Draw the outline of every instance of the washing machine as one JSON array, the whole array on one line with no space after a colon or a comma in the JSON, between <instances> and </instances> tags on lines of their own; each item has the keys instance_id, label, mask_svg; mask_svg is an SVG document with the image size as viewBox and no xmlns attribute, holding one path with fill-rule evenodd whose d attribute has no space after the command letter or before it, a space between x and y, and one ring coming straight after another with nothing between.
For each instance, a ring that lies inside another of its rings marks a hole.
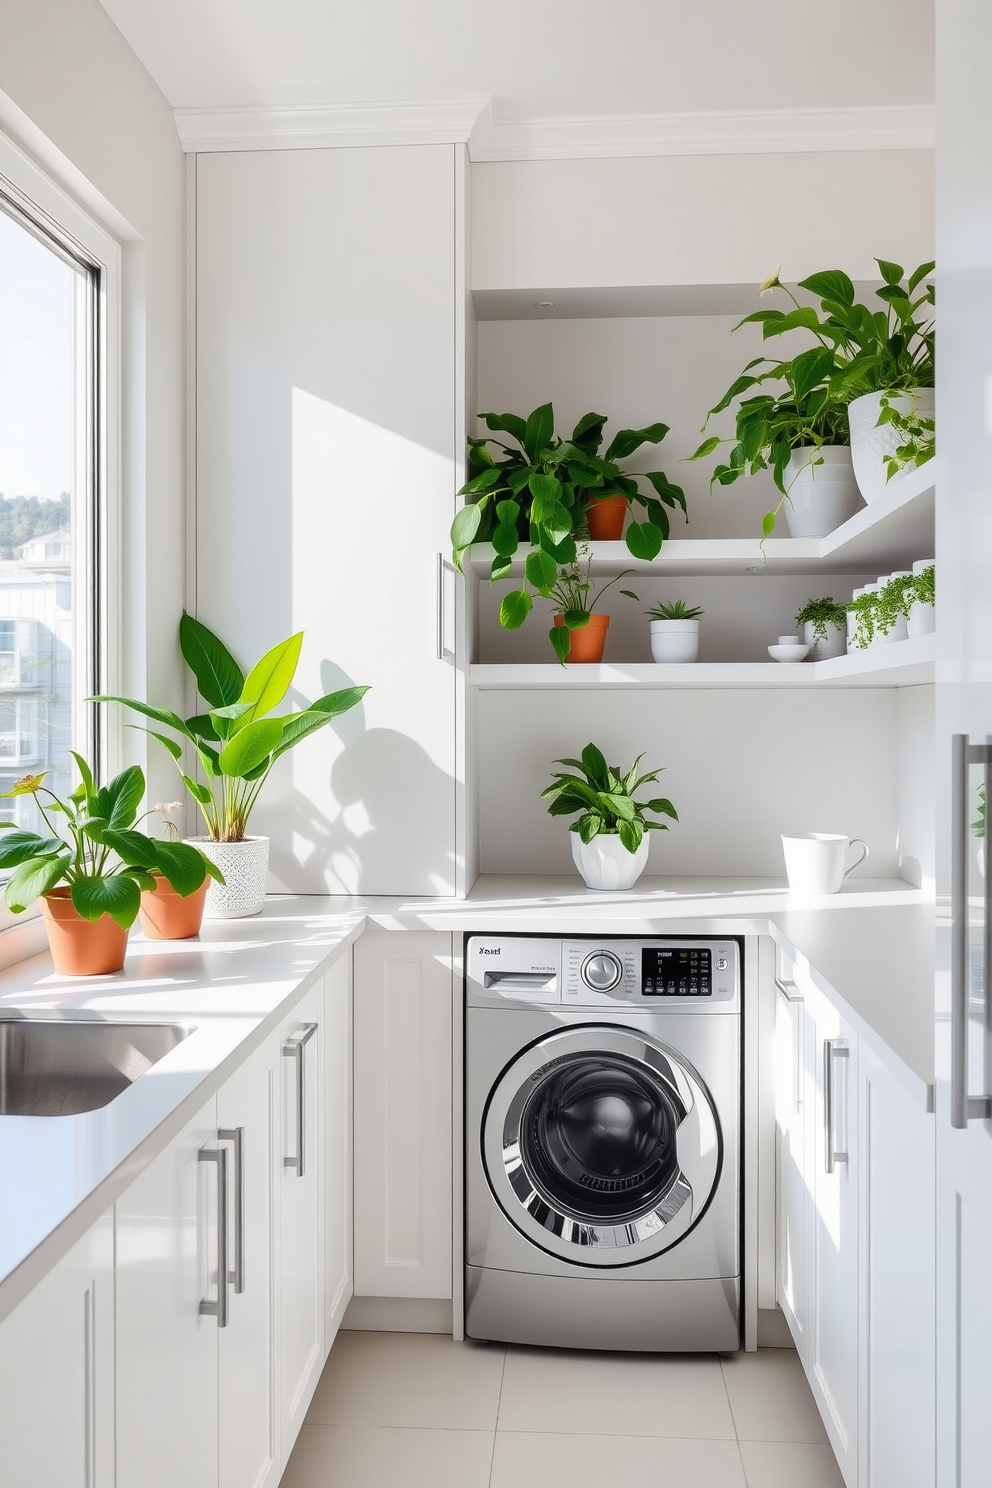
<instances>
[{"instance_id":1,"label":"washing machine","mask_svg":"<svg viewBox=\"0 0 992 1488\"><path fill-rule=\"evenodd\" d=\"M732 938L545 938L475 934L466 937L465 1094L465 1328L469 1338L572 1348L656 1351L734 1351L740 1346L741 1204L741 944Z\"/></svg>"}]
</instances>

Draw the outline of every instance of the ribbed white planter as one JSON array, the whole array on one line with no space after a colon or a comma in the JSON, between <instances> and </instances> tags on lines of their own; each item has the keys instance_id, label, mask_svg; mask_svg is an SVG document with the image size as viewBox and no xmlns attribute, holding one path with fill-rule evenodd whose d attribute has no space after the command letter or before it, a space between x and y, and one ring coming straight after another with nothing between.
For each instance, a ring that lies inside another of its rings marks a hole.
<instances>
[{"instance_id":1,"label":"ribbed white planter","mask_svg":"<svg viewBox=\"0 0 992 1488\"><path fill-rule=\"evenodd\" d=\"M248 837L240 842L217 842L205 836L185 840L197 848L219 868L226 881L222 886L211 879L207 894L204 914L206 919L224 919L250 916L260 912L264 904L269 847L269 839L265 837Z\"/></svg>"},{"instance_id":2,"label":"ribbed white planter","mask_svg":"<svg viewBox=\"0 0 992 1488\"><path fill-rule=\"evenodd\" d=\"M810 646L809 660L824 660L845 654L847 647L847 630L845 626L826 625L826 639L816 639L813 622L805 622L804 627L804 642Z\"/></svg>"},{"instance_id":3,"label":"ribbed white planter","mask_svg":"<svg viewBox=\"0 0 992 1488\"><path fill-rule=\"evenodd\" d=\"M653 660L657 663L693 663L698 657L700 619L662 620L653 618L650 622L650 641Z\"/></svg>"},{"instance_id":4,"label":"ribbed white planter","mask_svg":"<svg viewBox=\"0 0 992 1488\"><path fill-rule=\"evenodd\" d=\"M854 515L861 503L857 482L855 478L850 446L801 446L794 450L786 467L783 478L788 494L782 511L791 537L817 537L827 535Z\"/></svg>"},{"instance_id":5,"label":"ribbed white planter","mask_svg":"<svg viewBox=\"0 0 992 1488\"><path fill-rule=\"evenodd\" d=\"M874 500L916 467L911 464L902 467L888 480L885 461L906 438L889 423L877 428L883 392L874 392L855 399L848 408L853 466L859 489L867 504ZM893 395L889 401L898 411L932 417L934 412L934 388L920 388Z\"/></svg>"},{"instance_id":6,"label":"ribbed white planter","mask_svg":"<svg viewBox=\"0 0 992 1488\"><path fill-rule=\"evenodd\" d=\"M582 842L578 832L569 832L574 863L588 888L598 890L624 890L632 887L646 865L649 852L649 839L646 833L636 852L632 854L625 848L617 834L599 834L588 844Z\"/></svg>"}]
</instances>

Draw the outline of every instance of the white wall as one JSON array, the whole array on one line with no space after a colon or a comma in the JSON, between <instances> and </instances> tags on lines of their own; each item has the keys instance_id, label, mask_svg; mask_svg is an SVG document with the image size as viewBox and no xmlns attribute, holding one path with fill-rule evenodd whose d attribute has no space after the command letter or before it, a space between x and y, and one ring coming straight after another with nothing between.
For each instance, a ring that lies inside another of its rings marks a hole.
<instances>
[{"instance_id":1,"label":"white wall","mask_svg":"<svg viewBox=\"0 0 992 1488\"><path fill-rule=\"evenodd\" d=\"M897 720L897 748L896 763L898 787L899 832L898 852L900 876L934 893L935 883L935 688L931 685L899 689L896 698Z\"/></svg>"},{"instance_id":2,"label":"white wall","mask_svg":"<svg viewBox=\"0 0 992 1488\"><path fill-rule=\"evenodd\" d=\"M477 289L759 283L780 264L789 283L820 269L842 267L855 279L877 278L873 253L912 266L933 256L933 152L911 151L717 156L485 163L474 168L472 288Z\"/></svg>"},{"instance_id":3,"label":"white wall","mask_svg":"<svg viewBox=\"0 0 992 1488\"><path fill-rule=\"evenodd\" d=\"M0 128L48 170L124 246L123 275L124 664L123 686L166 705L181 706L184 686L175 634L184 594L184 162L169 105L96 0L31 0L31 4L5 4L0 11ZM174 768L159 750L148 758L152 800L177 794ZM143 736L129 731L126 744L132 758L143 755Z\"/></svg>"}]
</instances>

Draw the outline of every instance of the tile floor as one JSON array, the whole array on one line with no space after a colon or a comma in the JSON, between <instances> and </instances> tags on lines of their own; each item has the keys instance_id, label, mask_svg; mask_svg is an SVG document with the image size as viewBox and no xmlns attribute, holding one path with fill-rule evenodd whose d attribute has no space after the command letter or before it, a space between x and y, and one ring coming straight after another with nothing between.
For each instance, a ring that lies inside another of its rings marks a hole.
<instances>
[{"instance_id":1,"label":"tile floor","mask_svg":"<svg viewBox=\"0 0 992 1488\"><path fill-rule=\"evenodd\" d=\"M289 1464L282 1488L546 1488L549 1483L643 1482L645 1486L678 1483L679 1488L844 1488L798 1359L791 1350L766 1349L732 1358L590 1354L455 1342L439 1335L342 1332L337 1338Z\"/></svg>"}]
</instances>

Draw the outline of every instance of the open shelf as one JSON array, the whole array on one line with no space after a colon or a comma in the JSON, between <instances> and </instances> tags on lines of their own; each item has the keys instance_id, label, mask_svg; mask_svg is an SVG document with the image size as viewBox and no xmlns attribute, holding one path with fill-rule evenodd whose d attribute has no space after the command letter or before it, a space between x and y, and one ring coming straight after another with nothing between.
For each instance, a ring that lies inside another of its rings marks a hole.
<instances>
[{"instance_id":1,"label":"open shelf","mask_svg":"<svg viewBox=\"0 0 992 1488\"><path fill-rule=\"evenodd\" d=\"M595 570L607 577L629 568L639 575L730 575L757 572L797 575L862 572L874 576L934 555L934 463L930 463L910 472L834 531L821 538L769 538L762 549L759 538L670 539L655 559L648 561L634 559L623 541L590 543ZM470 551L471 566L482 578L488 578L494 554L491 544L475 544ZM525 551L512 565L511 576L522 575Z\"/></svg>"},{"instance_id":2,"label":"open shelf","mask_svg":"<svg viewBox=\"0 0 992 1488\"><path fill-rule=\"evenodd\" d=\"M819 662L790 664L771 662L670 664L640 663L610 663L564 666L556 664L475 664L469 668L469 682L483 690L573 690L668 688L754 689L904 686L933 682L937 638L931 634Z\"/></svg>"}]
</instances>

